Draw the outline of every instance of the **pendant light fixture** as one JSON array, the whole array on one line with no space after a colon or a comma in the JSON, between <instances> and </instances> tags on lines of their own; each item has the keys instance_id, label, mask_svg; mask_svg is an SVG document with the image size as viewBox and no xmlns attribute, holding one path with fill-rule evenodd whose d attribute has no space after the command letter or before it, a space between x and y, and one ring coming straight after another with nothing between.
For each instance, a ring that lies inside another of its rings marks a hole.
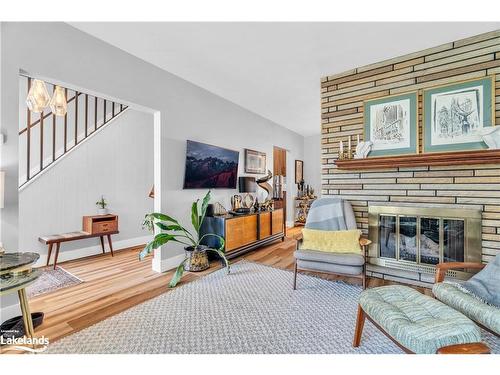
<instances>
[{"instance_id":1,"label":"pendant light fixture","mask_svg":"<svg viewBox=\"0 0 500 375\"><path fill-rule=\"evenodd\" d=\"M45 82L37 79L34 79L31 86L26 99L26 103L28 107L31 112L38 113L42 112L45 107L49 104L50 98L49 94L46 87Z\"/></svg>"},{"instance_id":2,"label":"pendant light fixture","mask_svg":"<svg viewBox=\"0 0 500 375\"><path fill-rule=\"evenodd\" d=\"M67 112L67 102L65 94L65 90L60 86L55 86L55 89L51 100L50 101L49 105L51 109L53 114L57 116L64 116Z\"/></svg>"}]
</instances>

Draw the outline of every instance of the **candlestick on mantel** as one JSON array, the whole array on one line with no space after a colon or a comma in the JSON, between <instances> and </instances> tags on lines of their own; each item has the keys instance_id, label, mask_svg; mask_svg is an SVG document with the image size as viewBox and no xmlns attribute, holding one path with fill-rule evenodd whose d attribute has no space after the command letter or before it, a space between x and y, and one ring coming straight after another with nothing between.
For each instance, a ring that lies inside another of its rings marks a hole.
<instances>
[{"instance_id":1,"label":"candlestick on mantel","mask_svg":"<svg viewBox=\"0 0 500 375\"><path fill-rule=\"evenodd\" d=\"M343 156L343 142L341 139L339 146L339 157L342 158Z\"/></svg>"},{"instance_id":2,"label":"candlestick on mantel","mask_svg":"<svg viewBox=\"0 0 500 375\"><path fill-rule=\"evenodd\" d=\"M357 144L361 143L360 142L360 136L361 135L357 134Z\"/></svg>"},{"instance_id":3,"label":"candlestick on mantel","mask_svg":"<svg viewBox=\"0 0 500 375\"><path fill-rule=\"evenodd\" d=\"M351 154L351 136L349 136L348 143L348 150L350 156Z\"/></svg>"}]
</instances>

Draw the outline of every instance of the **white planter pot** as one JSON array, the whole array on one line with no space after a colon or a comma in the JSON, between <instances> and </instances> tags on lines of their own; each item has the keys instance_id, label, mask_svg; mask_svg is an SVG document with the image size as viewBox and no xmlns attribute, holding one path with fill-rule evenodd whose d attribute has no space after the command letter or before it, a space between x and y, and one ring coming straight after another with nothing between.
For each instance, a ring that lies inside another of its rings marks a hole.
<instances>
[{"instance_id":1,"label":"white planter pot","mask_svg":"<svg viewBox=\"0 0 500 375\"><path fill-rule=\"evenodd\" d=\"M108 210L107 208L101 209L103 208L99 208L98 211L98 215L106 215L108 214Z\"/></svg>"}]
</instances>

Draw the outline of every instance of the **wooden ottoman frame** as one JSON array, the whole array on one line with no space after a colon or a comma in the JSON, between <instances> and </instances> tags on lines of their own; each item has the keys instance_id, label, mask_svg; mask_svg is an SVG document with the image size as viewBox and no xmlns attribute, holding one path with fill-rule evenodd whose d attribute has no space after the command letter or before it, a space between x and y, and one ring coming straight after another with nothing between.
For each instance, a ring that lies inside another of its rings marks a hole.
<instances>
[{"instance_id":1,"label":"wooden ottoman frame","mask_svg":"<svg viewBox=\"0 0 500 375\"><path fill-rule=\"evenodd\" d=\"M391 336L363 310L361 306L358 304L357 318L355 332L354 334L353 347L359 347L364 326L365 320L366 318L400 348L407 354L416 354L404 346L403 346ZM438 349L436 353L439 354L491 354L488 346L481 342L474 342L476 343L459 344L447 346Z\"/></svg>"}]
</instances>

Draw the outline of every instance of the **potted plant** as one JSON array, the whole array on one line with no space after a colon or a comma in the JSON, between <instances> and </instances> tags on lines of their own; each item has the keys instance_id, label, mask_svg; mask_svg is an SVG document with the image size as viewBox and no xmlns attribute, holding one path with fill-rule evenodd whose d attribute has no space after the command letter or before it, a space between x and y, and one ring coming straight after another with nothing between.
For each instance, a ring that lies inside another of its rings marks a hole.
<instances>
[{"instance_id":1,"label":"potted plant","mask_svg":"<svg viewBox=\"0 0 500 375\"><path fill-rule=\"evenodd\" d=\"M209 264L207 252L214 252L219 256L227 269L228 274L230 271L229 263L223 251L224 245L224 239L216 234L208 233L201 235L200 230L204 220L211 193L209 190L200 204L199 198L193 203L191 209L191 220L194 231L190 231L183 226L175 219L165 214L159 213L151 213L146 215L142 226L154 233L155 228L160 231L155 236L144 248L139 254L140 261L154 250L172 241L185 245L185 258L178 266L169 284L171 288L175 287L183 275L184 271L198 272L208 268ZM209 236L213 236L218 238L221 244L219 249L213 249L201 244L204 238Z\"/></svg>"},{"instance_id":2,"label":"potted plant","mask_svg":"<svg viewBox=\"0 0 500 375\"><path fill-rule=\"evenodd\" d=\"M108 214L107 206L108 204L103 196L101 196L100 200L96 202L96 204L98 208L98 214L100 215L104 215Z\"/></svg>"}]
</instances>

